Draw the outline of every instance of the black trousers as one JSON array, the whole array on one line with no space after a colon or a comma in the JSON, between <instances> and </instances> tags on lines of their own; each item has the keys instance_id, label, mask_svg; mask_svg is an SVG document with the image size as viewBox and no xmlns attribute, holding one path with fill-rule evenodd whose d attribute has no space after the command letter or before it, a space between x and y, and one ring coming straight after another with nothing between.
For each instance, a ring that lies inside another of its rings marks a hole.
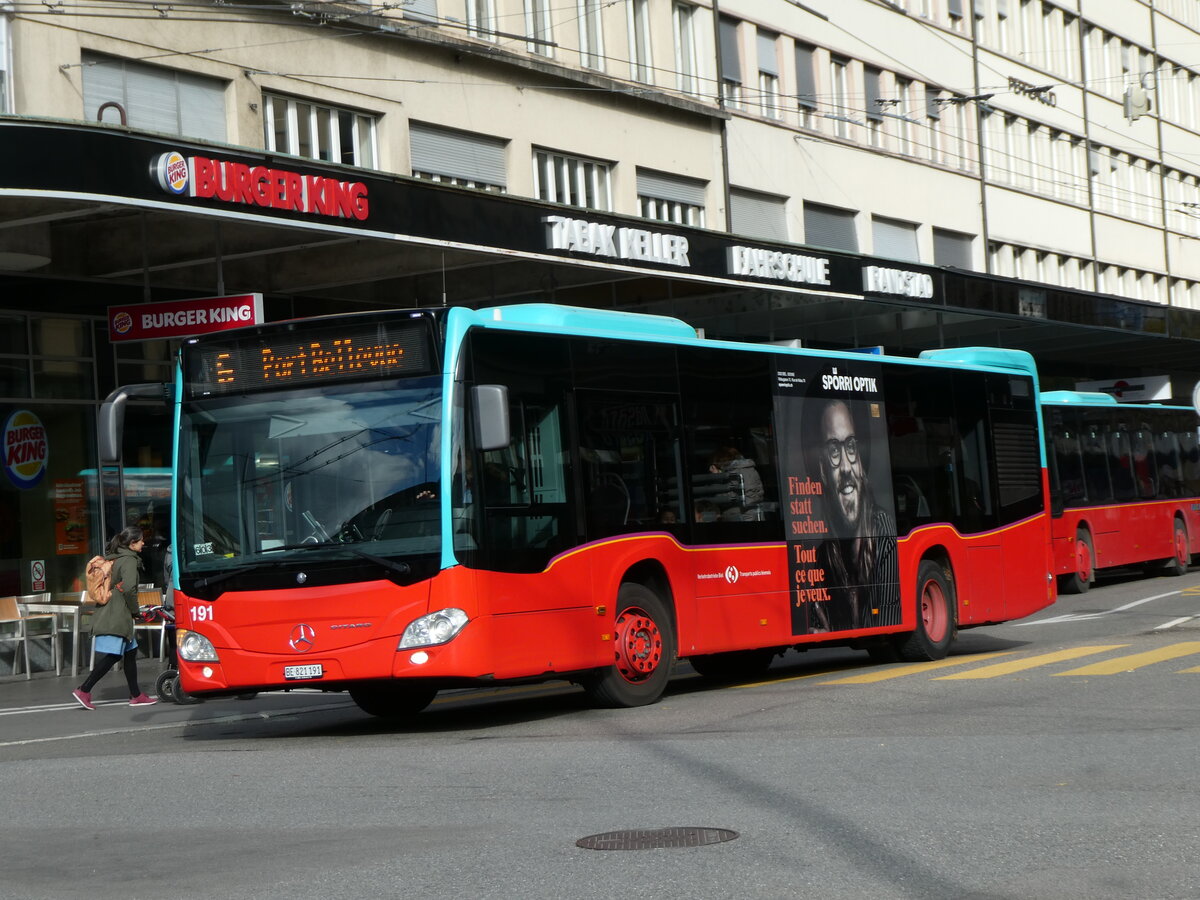
<instances>
[{"instance_id":1,"label":"black trousers","mask_svg":"<svg viewBox=\"0 0 1200 900\"><path fill-rule=\"evenodd\" d=\"M94 667L79 690L89 694L97 682L113 668L123 657L119 654L113 654L104 653L98 654ZM131 698L138 696L141 692L137 677L137 646L124 654L124 671Z\"/></svg>"}]
</instances>

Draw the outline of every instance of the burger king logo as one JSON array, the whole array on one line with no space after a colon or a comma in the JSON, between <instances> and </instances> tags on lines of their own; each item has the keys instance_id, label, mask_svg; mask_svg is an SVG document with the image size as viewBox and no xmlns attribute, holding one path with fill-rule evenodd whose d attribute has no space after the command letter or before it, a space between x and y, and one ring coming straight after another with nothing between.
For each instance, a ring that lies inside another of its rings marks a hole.
<instances>
[{"instance_id":1,"label":"burger king logo","mask_svg":"<svg viewBox=\"0 0 1200 900\"><path fill-rule=\"evenodd\" d=\"M48 442L44 426L33 412L26 410L18 410L9 416L4 426L0 450L4 457L6 474L18 489L29 489L38 484L44 476L48 458Z\"/></svg>"},{"instance_id":2,"label":"burger king logo","mask_svg":"<svg viewBox=\"0 0 1200 900\"><path fill-rule=\"evenodd\" d=\"M189 181L189 167L187 159L178 151L170 151L159 156L153 165L153 172L159 184L163 190L174 194L181 195L187 192Z\"/></svg>"},{"instance_id":3,"label":"burger king logo","mask_svg":"<svg viewBox=\"0 0 1200 900\"><path fill-rule=\"evenodd\" d=\"M113 317L111 325L114 332L123 335L128 333L133 327L134 322L133 318L128 312L120 311Z\"/></svg>"}]
</instances>

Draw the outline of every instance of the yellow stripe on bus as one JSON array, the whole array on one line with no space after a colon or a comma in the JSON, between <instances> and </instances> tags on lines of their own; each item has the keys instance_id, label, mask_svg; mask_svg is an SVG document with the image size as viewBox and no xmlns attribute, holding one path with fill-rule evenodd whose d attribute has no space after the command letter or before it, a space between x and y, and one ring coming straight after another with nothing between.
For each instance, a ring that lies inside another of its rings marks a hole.
<instances>
[{"instance_id":1,"label":"yellow stripe on bus","mask_svg":"<svg viewBox=\"0 0 1200 900\"><path fill-rule=\"evenodd\" d=\"M936 680L955 680L986 679L1010 674L1060 661L1078 658L1128 646L1127 644L1077 647L995 664L945 676L939 676Z\"/></svg>"},{"instance_id":2,"label":"yellow stripe on bus","mask_svg":"<svg viewBox=\"0 0 1200 900\"><path fill-rule=\"evenodd\" d=\"M1110 675L1117 674L1160 662L1181 657L1200 653L1200 640L1174 644L1155 650L1121 656L1106 661L1093 664L1065 672L1055 673L1055 677L1066 676Z\"/></svg>"},{"instance_id":3,"label":"yellow stripe on bus","mask_svg":"<svg viewBox=\"0 0 1200 900\"><path fill-rule=\"evenodd\" d=\"M874 670L858 675L822 682L821 685L850 684L869 684L959 665L964 665L987 659L1010 655L1013 651L997 652L958 656L941 660Z\"/></svg>"}]
</instances>

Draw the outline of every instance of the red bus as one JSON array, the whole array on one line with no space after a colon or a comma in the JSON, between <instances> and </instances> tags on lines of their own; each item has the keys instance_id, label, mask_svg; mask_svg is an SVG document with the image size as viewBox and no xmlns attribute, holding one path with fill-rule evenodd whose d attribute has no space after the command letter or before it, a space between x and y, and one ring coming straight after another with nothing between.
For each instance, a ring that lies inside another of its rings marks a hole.
<instances>
[{"instance_id":1,"label":"red bus","mask_svg":"<svg viewBox=\"0 0 1200 900\"><path fill-rule=\"evenodd\" d=\"M307 687L346 692L369 714L402 717L424 708L440 688L558 679L579 683L598 706L636 706L658 700L677 659L710 678L753 677L785 649L837 644L863 648L878 658L935 659L945 655L958 629L1022 617L1053 602L1047 487L1036 372L1029 354L987 348L929 352L918 360L704 340L679 319L535 304L491 308L397 311L269 324L188 340L179 355L173 523L181 685L198 696ZM114 447L120 402L102 408L101 447Z\"/></svg>"},{"instance_id":2,"label":"red bus","mask_svg":"<svg viewBox=\"0 0 1200 900\"><path fill-rule=\"evenodd\" d=\"M1098 569L1141 565L1149 572L1183 575L1200 546L1200 457L1196 411L1188 407L1119 403L1109 394L1056 391L1042 394L1044 426L1049 446L1054 570L1062 593L1080 593L1089 589Z\"/></svg>"}]
</instances>

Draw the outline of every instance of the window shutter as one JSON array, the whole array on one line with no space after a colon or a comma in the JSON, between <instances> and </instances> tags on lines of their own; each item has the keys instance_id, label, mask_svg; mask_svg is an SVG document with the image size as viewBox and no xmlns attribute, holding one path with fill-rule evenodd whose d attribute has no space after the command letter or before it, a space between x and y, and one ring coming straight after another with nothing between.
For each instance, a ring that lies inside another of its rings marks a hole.
<instances>
[{"instance_id":1,"label":"window shutter","mask_svg":"<svg viewBox=\"0 0 1200 900\"><path fill-rule=\"evenodd\" d=\"M786 202L785 198L735 188L730 191L730 230L734 234L779 241L787 241Z\"/></svg>"},{"instance_id":2,"label":"window shutter","mask_svg":"<svg viewBox=\"0 0 1200 900\"><path fill-rule=\"evenodd\" d=\"M795 49L797 80L797 102L800 107L815 110L817 106L814 73L814 47L797 43Z\"/></svg>"},{"instance_id":3,"label":"window shutter","mask_svg":"<svg viewBox=\"0 0 1200 900\"><path fill-rule=\"evenodd\" d=\"M934 252L934 264L940 266L946 266L969 270L973 269L971 252L972 244L972 235L934 228L933 232Z\"/></svg>"},{"instance_id":4,"label":"window shutter","mask_svg":"<svg viewBox=\"0 0 1200 900\"><path fill-rule=\"evenodd\" d=\"M740 83L742 79L738 49L737 30L737 21L723 17L720 20L720 55L722 70L722 76L725 80Z\"/></svg>"},{"instance_id":5,"label":"window shutter","mask_svg":"<svg viewBox=\"0 0 1200 900\"><path fill-rule=\"evenodd\" d=\"M436 20L438 16L437 9L437 0L409 0L402 7L405 18L424 20Z\"/></svg>"},{"instance_id":6,"label":"window shutter","mask_svg":"<svg viewBox=\"0 0 1200 900\"><path fill-rule=\"evenodd\" d=\"M122 66L119 60L83 56L83 88L84 104L83 119L96 122L99 109L105 102L116 102L126 109L128 105L125 95ZM105 122L117 121L115 113L106 111Z\"/></svg>"},{"instance_id":7,"label":"window shutter","mask_svg":"<svg viewBox=\"0 0 1200 900\"><path fill-rule=\"evenodd\" d=\"M948 15L962 18L963 12L962 0L949 0L948 5Z\"/></svg>"},{"instance_id":8,"label":"window shutter","mask_svg":"<svg viewBox=\"0 0 1200 900\"><path fill-rule=\"evenodd\" d=\"M805 244L809 245L856 252L858 251L854 212L815 204L805 203L804 208Z\"/></svg>"},{"instance_id":9,"label":"window shutter","mask_svg":"<svg viewBox=\"0 0 1200 900\"><path fill-rule=\"evenodd\" d=\"M181 126L181 133L222 142L226 140L226 130L224 96L224 85L211 79L189 73L179 72L178 77L179 103Z\"/></svg>"},{"instance_id":10,"label":"window shutter","mask_svg":"<svg viewBox=\"0 0 1200 900\"><path fill-rule=\"evenodd\" d=\"M881 70L865 66L864 73L866 96L866 118L870 121L883 121L883 105L876 101L881 100L880 87Z\"/></svg>"},{"instance_id":11,"label":"window shutter","mask_svg":"<svg viewBox=\"0 0 1200 900\"><path fill-rule=\"evenodd\" d=\"M779 73L779 68L777 50L777 35L770 33L759 31L757 35L758 61L759 70L778 77Z\"/></svg>"},{"instance_id":12,"label":"window shutter","mask_svg":"<svg viewBox=\"0 0 1200 900\"><path fill-rule=\"evenodd\" d=\"M412 170L498 186L506 187L505 140L412 122L409 126Z\"/></svg>"},{"instance_id":13,"label":"window shutter","mask_svg":"<svg viewBox=\"0 0 1200 900\"><path fill-rule=\"evenodd\" d=\"M700 207L705 206L705 182L646 170L637 169L637 195Z\"/></svg>"},{"instance_id":14,"label":"window shutter","mask_svg":"<svg viewBox=\"0 0 1200 900\"><path fill-rule=\"evenodd\" d=\"M910 223L878 217L872 219L873 241L873 255L877 256L914 262L919 261L917 242L917 226Z\"/></svg>"}]
</instances>

